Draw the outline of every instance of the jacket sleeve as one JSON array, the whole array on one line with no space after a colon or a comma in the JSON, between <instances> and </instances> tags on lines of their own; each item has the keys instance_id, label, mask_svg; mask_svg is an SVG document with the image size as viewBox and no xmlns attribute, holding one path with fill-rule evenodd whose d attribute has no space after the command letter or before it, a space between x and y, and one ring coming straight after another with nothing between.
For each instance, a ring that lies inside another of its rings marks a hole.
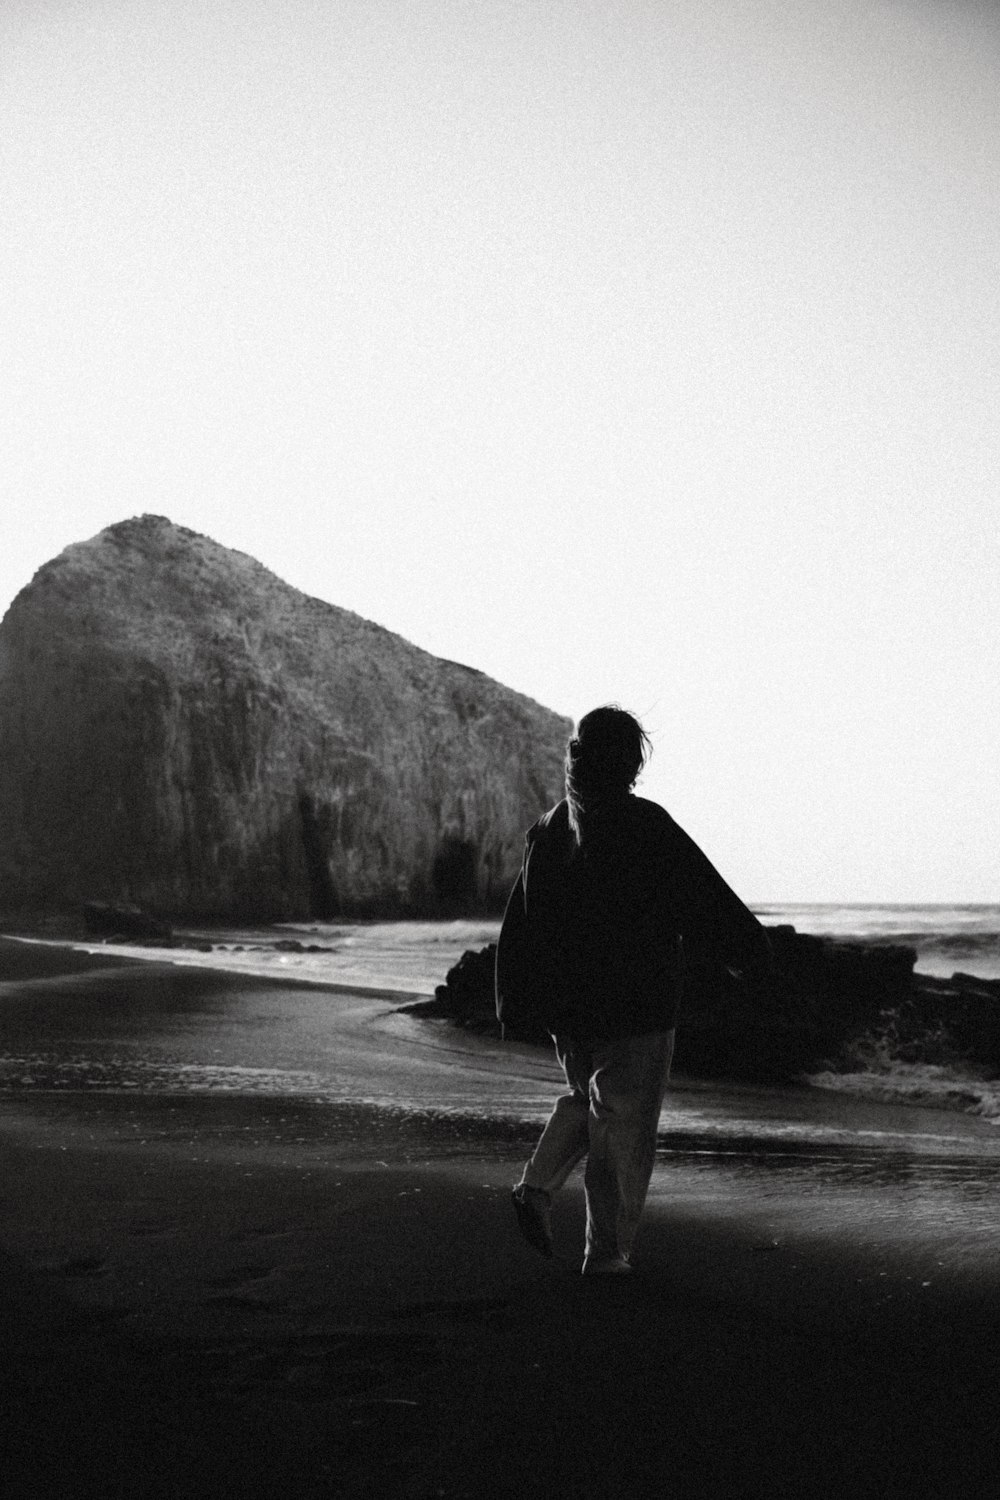
<instances>
[{"instance_id":1,"label":"jacket sleeve","mask_svg":"<svg viewBox=\"0 0 1000 1500\"><path fill-rule=\"evenodd\" d=\"M524 872L523 867L508 897L497 945L495 967L495 1007L502 1034L515 1021L519 1005L523 1008L525 949L527 941L527 920L525 904Z\"/></svg>"},{"instance_id":2,"label":"jacket sleeve","mask_svg":"<svg viewBox=\"0 0 1000 1500\"><path fill-rule=\"evenodd\" d=\"M674 824L671 833L672 848L668 856L671 905L677 914L686 956L693 962L717 962L739 971L754 988L766 982L772 971L773 963L770 942L764 928L729 886L697 845L678 825Z\"/></svg>"}]
</instances>

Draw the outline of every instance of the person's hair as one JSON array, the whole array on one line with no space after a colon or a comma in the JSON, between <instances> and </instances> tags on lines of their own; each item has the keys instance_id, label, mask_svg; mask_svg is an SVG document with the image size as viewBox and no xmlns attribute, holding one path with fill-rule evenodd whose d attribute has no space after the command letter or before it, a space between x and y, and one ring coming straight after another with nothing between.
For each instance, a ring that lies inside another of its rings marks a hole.
<instances>
[{"instance_id":1,"label":"person's hair","mask_svg":"<svg viewBox=\"0 0 1000 1500\"><path fill-rule=\"evenodd\" d=\"M565 760L565 780L570 822L578 843L583 841L587 819L592 814L628 795L653 748L649 737L635 716L616 705L606 705L593 710L579 720L575 735L568 742Z\"/></svg>"}]
</instances>

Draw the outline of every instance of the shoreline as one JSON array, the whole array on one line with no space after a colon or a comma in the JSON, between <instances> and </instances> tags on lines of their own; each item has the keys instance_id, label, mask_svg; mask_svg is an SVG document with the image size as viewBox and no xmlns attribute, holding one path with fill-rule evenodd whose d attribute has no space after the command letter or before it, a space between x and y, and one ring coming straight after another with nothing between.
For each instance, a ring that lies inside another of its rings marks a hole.
<instances>
[{"instance_id":1,"label":"shoreline","mask_svg":"<svg viewBox=\"0 0 1000 1500\"><path fill-rule=\"evenodd\" d=\"M92 967L92 961L106 956L113 966L141 963L166 963L263 979L312 985L346 993L368 993L403 1003L433 998L435 984L442 982L444 970L461 955L463 939L441 942L429 961L415 966L413 947L402 945L398 960L400 972L388 982L371 983L372 944L358 943L354 934L363 930L375 935L404 924L344 924L348 943L309 945L286 935L303 928L289 925L265 929L224 928L225 938L208 939L207 930L182 934L168 944L151 941L117 942L88 938L0 932L0 944L13 943L40 955L52 954L53 972L73 972L70 968L55 967L60 952L80 955L83 967ZM275 940L262 943L257 935L262 930L275 932ZM388 960L382 953L373 961L384 969ZM432 924L412 924L420 930Z\"/></svg>"},{"instance_id":2,"label":"shoreline","mask_svg":"<svg viewBox=\"0 0 1000 1500\"><path fill-rule=\"evenodd\" d=\"M43 990L47 980L81 973L159 965L313 990L386 1001L399 1013L418 1017L421 1024L454 1025L434 995L443 973L462 955L468 936L466 923L373 923L364 926L369 937L358 942L358 923L338 929L348 940L340 945L310 945L286 936L291 930L310 936L316 929L288 925L267 929L219 929L210 948L204 932L183 934L169 947L147 942L122 943L79 938L0 933L0 967L18 984L35 983ZM799 1089L835 1096L847 1110L856 1105L908 1110L930 1110L1000 1126L1000 1081L973 1068L886 1059L874 1045L859 1052L857 1069L841 1066L777 1080L757 1080L762 1087L783 1093ZM754 1080L675 1070L675 1086L722 1091L745 1091ZM436 936L432 945L407 940L408 932L424 933L430 927ZM550 1058L552 1050L544 1043L528 1043L533 1053ZM481 1027L457 1028L457 1035L481 1035ZM260 941L261 931L276 933L274 941ZM940 982L927 977L928 988L940 991ZM386 948L385 933L394 941Z\"/></svg>"},{"instance_id":3,"label":"shoreline","mask_svg":"<svg viewBox=\"0 0 1000 1500\"><path fill-rule=\"evenodd\" d=\"M735 1103L764 1107L774 1090L725 1090L689 1082L677 1094L709 1134L674 1136L659 1163L639 1243L639 1269L625 1284L595 1284L578 1276L584 1202L575 1178L557 1205L555 1264L540 1259L518 1238L507 1197L538 1126L352 1107L349 1102L263 1094L14 1090L0 1093L2 1327L6 1342L0 1463L6 1500L75 1500L85 1490L132 1499L141 1473L144 1497L383 1497L406 1500L669 1494L676 1500L764 1497L993 1496L998 1484L994 1396L1000 1369L997 1233L987 1213L994 1171L964 1192L961 1160L856 1142L855 1162L819 1129L841 1101L810 1100L819 1133L811 1147L785 1140L780 1116L765 1150L765 1116L741 1151ZM97 945L94 954L46 952L43 964L116 974L138 962ZM316 986L270 968L258 978L312 1003ZM456 1034L446 1044L474 1057L494 1052ZM929 1198L915 1196L915 1174L930 1170ZM943 1229L937 1202L958 1205ZM369 1000L364 1016L395 1014Z\"/></svg>"}]
</instances>

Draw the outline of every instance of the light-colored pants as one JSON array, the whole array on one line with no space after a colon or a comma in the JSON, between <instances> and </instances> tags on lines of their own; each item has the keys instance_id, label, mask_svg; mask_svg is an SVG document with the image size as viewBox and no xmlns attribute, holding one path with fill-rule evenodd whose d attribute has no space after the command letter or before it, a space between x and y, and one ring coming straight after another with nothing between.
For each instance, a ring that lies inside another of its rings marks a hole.
<instances>
[{"instance_id":1,"label":"light-colored pants","mask_svg":"<svg viewBox=\"0 0 1000 1500\"><path fill-rule=\"evenodd\" d=\"M521 1181L552 1195L562 1187L574 1167L586 1156L585 1185L587 1215L586 1256L600 1258L629 1255L646 1197L654 1160L658 1122L669 1078L675 1035L674 1030L585 1046L567 1039L556 1039L556 1051L570 1090L558 1099Z\"/></svg>"}]
</instances>

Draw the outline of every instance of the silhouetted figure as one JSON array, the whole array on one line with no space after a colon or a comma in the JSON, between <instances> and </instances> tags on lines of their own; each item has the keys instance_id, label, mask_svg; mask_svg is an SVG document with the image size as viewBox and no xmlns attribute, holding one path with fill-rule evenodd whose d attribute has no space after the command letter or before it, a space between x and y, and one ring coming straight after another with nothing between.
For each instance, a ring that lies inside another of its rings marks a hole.
<instances>
[{"instance_id":1,"label":"silhouetted figure","mask_svg":"<svg viewBox=\"0 0 1000 1500\"><path fill-rule=\"evenodd\" d=\"M569 1090L557 1102L513 1196L519 1227L532 1247L551 1256L551 1199L584 1156L587 1215L584 1274L621 1274L631 1270L630 1255L652 1172L658 1121L669 1077L681 985L690 958L714 958L757 984L770 970L770 947L764 930L693 842L662 807L631 792L650 751L649 738L635 717L617 707L599 707L581 719L566 752L566 796L527 831L522 869L506 908L497 951L497 1011L505 1037L540 1025L551 1033Z\"/></svg>"}]
</instances>

